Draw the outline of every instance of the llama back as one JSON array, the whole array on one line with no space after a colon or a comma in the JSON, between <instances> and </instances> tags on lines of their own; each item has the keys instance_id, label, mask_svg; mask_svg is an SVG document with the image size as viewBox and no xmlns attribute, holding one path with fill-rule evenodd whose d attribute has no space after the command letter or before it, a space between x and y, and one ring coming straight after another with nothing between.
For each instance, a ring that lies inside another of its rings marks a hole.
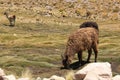
<instances>
[{"instance_id":1,"label":"llama back","mask_svg":"<svg viewBox=\"0 0 120 80\"><path fill-rule=\"evenodd\" d=\"M93 28L89 27L91 28L81 28L73 33L73 34L70 35L67 43L67 47L72 47L73 50L77 52L77 51L84 50L91 48L91 46L92 46L96 43L98 43L98 31Z\"/></svg>"}]
</instances>

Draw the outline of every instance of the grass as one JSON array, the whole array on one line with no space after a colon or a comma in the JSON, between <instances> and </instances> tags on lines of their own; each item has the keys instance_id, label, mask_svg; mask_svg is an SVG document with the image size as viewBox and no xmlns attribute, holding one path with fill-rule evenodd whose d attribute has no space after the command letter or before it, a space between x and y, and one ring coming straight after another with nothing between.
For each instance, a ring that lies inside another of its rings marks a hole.
<instances>
[{"instance_id":1,"label":"grass","mask_svg":"<svg viewBox=\"0 0 120 80\"><path fill-rule=\"evenodd\" d=\"M68 35L77 29L78 29L81 22L86 21L72 18L64 18L64 22L62 21L63 19L61 18L57 18L49 17L51 18L43 17L39 17L41 18L45 21L47 22L45 23L34 23L28 22L30 23L22 22L17 22L15 27L10 27L3 24L7 24L5 20L0 24L0 51L1 49L0 56L0 67L4 69L7 74L14 74L17 76L21 76L22 72L27 68L31 71L31 74L35 77L49 77L54 74L59 75L64 75L66 74L68 70L60 70L61 65L62 67L61 60L61 54L63 54L65 50L66 40L67 42ZM120 67L120 47L119 49L120 43L120 34L119 36L120 30L120 26L119 21L114 22L116 21L110 22L112 21L104 22L98 22L100 30L99 41L99 50L98 61L103 62L108 62L118 64L119 64ZM82 58L86 59L87 55L85 51ZM116 72L115 68L113 72L119 74L120 72ZM93 55L91 61L95 60L94 59L94 56ZM117 69L118 69L117 65L116 68ZM53 21L56 20L57 22ZM74 59L77 60L77 58Z\"/></svg>"},{"instance_id":2,"label":"grass","mask_svg":"<svg viewBox=\"0 0 120 80\"><path fill-rule=\"evenodd\" d=\"M70 71L70 72L66 74L65 79L68 80L73 80L74 76L74 72L72 71Z\"/></svg>"}]
</instances>

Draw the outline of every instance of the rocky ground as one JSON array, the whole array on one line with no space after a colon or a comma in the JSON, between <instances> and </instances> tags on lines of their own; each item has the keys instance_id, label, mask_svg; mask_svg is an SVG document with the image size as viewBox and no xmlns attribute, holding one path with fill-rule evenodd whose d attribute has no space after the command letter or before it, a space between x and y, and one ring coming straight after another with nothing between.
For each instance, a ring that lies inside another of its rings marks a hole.
<instances>
[{"instance_id":1,"label":"rocky ground","mask_svg":"<svg viewBox=\"0 0 120 80\"><path fill-rule=\"evenodd\" d=\"M48 1L44 0L14 0L0 0L0 9L5 10L3 11L8 11L16 13L20 13L20 14L24 13L30 15L34 15L34 17L36 17L37 20L37 16L41 15L42 16L62 17L73 17L83 19L100 20L120 20L120 0L46 0Z\"/></svg>"}]
</instances>

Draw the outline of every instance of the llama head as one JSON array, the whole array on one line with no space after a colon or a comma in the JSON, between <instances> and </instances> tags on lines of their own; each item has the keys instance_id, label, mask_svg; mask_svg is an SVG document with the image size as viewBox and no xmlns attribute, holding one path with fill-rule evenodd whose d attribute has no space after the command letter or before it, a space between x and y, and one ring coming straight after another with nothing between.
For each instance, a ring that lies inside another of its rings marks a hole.
<instances>
[{"instance_id":1,"label":"llama head","mask_svg":"<svg viewBox=\"0 0 120 80\"><path fill-rule=\"evenodd\" d=\"M66 56L61 55L62 59L62 63L64 67L65 68L69 68L70 66L71 60L69 60L69 56L66 55Z\"/></svg>"}]
</instances>

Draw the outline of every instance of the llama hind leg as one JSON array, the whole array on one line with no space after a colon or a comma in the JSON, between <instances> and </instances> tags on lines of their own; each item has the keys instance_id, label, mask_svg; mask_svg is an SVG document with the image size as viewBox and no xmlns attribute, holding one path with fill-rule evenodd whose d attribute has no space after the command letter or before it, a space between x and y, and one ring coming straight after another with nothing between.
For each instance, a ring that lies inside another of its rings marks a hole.
<instances>
[{"instance_id":1,"label":"llama hind leg","mask_svg":"<svg viewBox=\"0 0 120 80\"><path fill-rule=\"evenodd\" d=\"M13 20L11 22L13 27L14 25L15 27L15 21Z\"/></svg>"},{"instance_id":2,"label":"llama hind leg","mask_svg":"<svg viewBox=\"0 0 120 80\"><path fill-rule=\"evenodd\" d=\"M15 26L15 21L13 21L13 26Z\"/></svg>"},{"instance_id":3,"label":"llama hind leg","mask_svg":"<svg viewBox=\"0 0 120 80\"><path fill-rule=\"evenodd\" d=\"M14 23L10 22L10 26L13 26L13 24Z\"/></svg>"},{"instance_id":4,"label":"llama hind leg","mask_svg":"<svg viewBox=\"0 0 120 80\"><path fill-rule=\"evenodd\" d=\"M12 19L9 19L10 26L13 26L13 22Z\"/></svg>"},{"instance_id":5,"label":"llama hind leg","mask_svg":"<svg viewBox=\"0 0 120 80\"><path fill-rule=\"evenodd\" d=\"M98 51L97 47L94 47L93 50L94 50L95 58L95 62L97 62L97 59Z\"/></svg>"},{"instance_id":6,"label":"llama hind leg","mask_svg":"<svg viewBox=\"0 0 120 80\"><path fill-rule=\"evenodd\" d=\"M79 63L82 64L82 51L79 51L78 54Z\"/></svg>"},{"instance_id":7,"label":"llama hind leg","mask_svg":"<svg viewBox=\"0 0 120 80\"><path fill-rule=\"evenodd\" d=\"M89 49L88 51L88 55L87 62L89 63L90 62L90 58L92 53L92 49Z\"/></svg>"},{"instance_id":8,"label":"llama hind leg","mask_svg":"<svg viewBox=\"0 0 120 80\"><path fill-rule=\"evenodd\" d=\"M13 21L13 25L15 26L15 18Z\"/></svg>"}]
</instances>

